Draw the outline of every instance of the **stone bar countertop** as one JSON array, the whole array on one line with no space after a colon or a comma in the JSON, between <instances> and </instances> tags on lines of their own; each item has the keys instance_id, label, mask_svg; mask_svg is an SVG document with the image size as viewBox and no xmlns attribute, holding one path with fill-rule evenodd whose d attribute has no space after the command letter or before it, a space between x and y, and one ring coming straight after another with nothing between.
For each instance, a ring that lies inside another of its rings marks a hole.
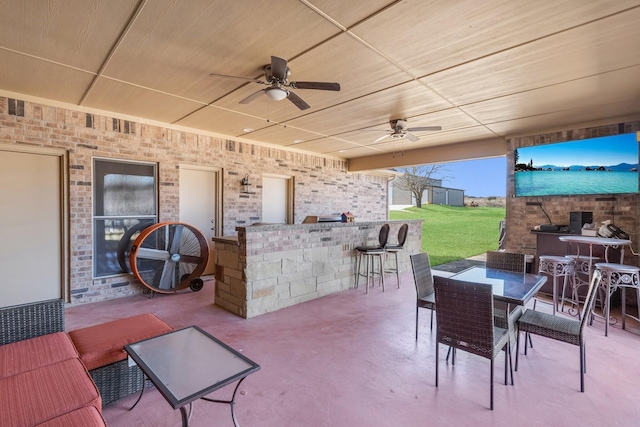
<instances>
[{"instance_id":1,"label":"stone bar countertop","mask_svg":"<svg viewBox=\"0 0 640 427\"><path fill-rule=\"evenodd\" d=\"M222 236L213 238L216 251L216 294L215 303L242 317L248 318L338 292L355 288L355 270L357 255L356 246L377 244L380 227L387 222L390 226L389 243L396 243L399 227L405 223L409 224L408 236L399 258L400 271L410 268L409 255L421 251L422 239L422 220L402 221L381 220L345 223L337 222L297 224L273 224L237 227L238 236ZM390 274L388 281L394 280Z\"/></svg>"}]
</instances>

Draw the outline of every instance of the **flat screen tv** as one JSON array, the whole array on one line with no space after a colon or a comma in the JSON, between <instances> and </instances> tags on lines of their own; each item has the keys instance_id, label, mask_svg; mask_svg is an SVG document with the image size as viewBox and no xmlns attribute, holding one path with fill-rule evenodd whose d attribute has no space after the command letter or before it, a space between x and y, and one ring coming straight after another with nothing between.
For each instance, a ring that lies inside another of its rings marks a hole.
<instances>
[{"instance_id":1,"label":"flat screen tv","mask_svg":"<svg viewBox=\"0 0 640 427\"><path fill-rule=\"evenodd\" d=\"M637 193L639 189L638 163L639 159L638 134L631 133L612 136L519 148L514 151L515 189L515 196L539 196Z\"/></svg>"}]
</instances>

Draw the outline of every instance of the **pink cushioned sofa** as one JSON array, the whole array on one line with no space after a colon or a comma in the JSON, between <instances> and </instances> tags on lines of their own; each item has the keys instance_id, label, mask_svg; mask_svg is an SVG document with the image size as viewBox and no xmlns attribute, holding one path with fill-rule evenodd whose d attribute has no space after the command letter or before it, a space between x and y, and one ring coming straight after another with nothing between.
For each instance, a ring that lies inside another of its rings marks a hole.
<instances>
[{"instance_id":1,"label":"pink cushioned sofa","mask_svg":"<svg viewBox=\"0 0 640 427\"><path fill-rule=\"evenodd\" d=\"M68 335L64 331L64 302L60 299L9 307L0 308L0 408L0 426L23 427L39 426L56 427L78 427L107 426L102 416L102 403L100 394L95 384L81 360L75 347Z\"/></svg>"}]
</instances>

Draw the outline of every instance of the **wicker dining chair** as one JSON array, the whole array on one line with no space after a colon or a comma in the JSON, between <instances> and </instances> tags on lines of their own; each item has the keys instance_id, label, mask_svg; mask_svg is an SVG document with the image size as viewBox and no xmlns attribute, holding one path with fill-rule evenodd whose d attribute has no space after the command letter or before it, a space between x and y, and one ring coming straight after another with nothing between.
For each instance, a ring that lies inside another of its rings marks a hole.
<instances>
[{"instance_id":1,"label":"wicker dining chair","mask_svg":"<svg viewBox=\"0 0 640 427\"><path fill-rule=\"evenodd\" d=\"M525 254L521 253L517 253L500 251L486 251L486 267L507 271L522 273L524 274L526 270L526 261ZM504 302L499 301L494 303L494 308L496 325L505 328L509 329L511 336L511 342L516 343L518 331L517 328L517 321L523 312L523 308L520 306L511 307L508 318L506 314L510 306Z\"/></svg>"},{"instance_id":2,"label":"wicker dining chair","mask_svg":"<svg viewBox=\"0 0 640 427\"><path fill-rule=\"evenodd\" d=\"M521 253L498 251L486 251L486 267L515 272L525 273L526 269L526 259L525 254Z\"/></svg>"},{"instance_id":3,"label":"wicker dining chair","mask_svg":"<svg viewBox=\"0 0 640 427\"><path fill-rule=\"evenodd\" d=\"M585 329L597 290L601 280L601 272L597 270L594 273L587 292L581 315L580 320L574 319L533 310L528 310L518 319L518 324L520 331L530 334L534 334L575 345L580 347L580 386L581 392L584 392L584 374L586 370ZM517 372L518 366L519 338L516 345L516 365L515 369ZM525 355L527 354L525 345Z\"/></svg>"},{"instance_id":4,"label":"wicker dining chair","mask_svg":"<svg viewBox=\"0 0 640 427\"><path fill-rule=\"evenodd\" d=\"M418 340L418 320L420 308L431 309L431 331L433 328L433 314L436 309L433 278L431 270L429 256L427 252L415 254L410 256L414 279L417 297L416 310L416 327L415 331L416 341Z\"/></svg>"},{"instance_id":5,"label":"wicker dining chair","mask_svg":"<svg viewBox=\"0 0 640 427\"><path fill-rule=\"evenodd\" d=\"M463 282L449 278L434 283L436 306L436 328L437 334L436 357L436 388L438 384L439 343L447 345L454 349L454 362L456 349L468 352L486 358L490 359L490 409L493 410L493 392L494 360L501 351L505 349L505 385L507 385L508 369L511 365L511 356L509 332L506 328L497 327L494 323L492 285ZM511 370L511 382L513 385L513 374Z\"/></svg>"}]
</instances>

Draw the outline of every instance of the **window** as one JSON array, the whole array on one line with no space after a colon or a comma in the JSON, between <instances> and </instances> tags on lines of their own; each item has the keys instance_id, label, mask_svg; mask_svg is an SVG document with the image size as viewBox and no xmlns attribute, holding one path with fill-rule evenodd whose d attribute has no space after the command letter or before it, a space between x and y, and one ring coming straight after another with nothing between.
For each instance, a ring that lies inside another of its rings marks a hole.
<instances>
[{"instance_id":1,"label":"window","mask_svg":"<svg viewBox=\"0 0 640 427\"><path fill-rule=\"evenodd\" d=\"M93 198L94 202L93 219L94 248L93 253L94 277L102 277L130 271L128 260L128 253L131 243L143 228L157 222L157 194L156 177L157 169L155 164L118 161L101 159L94 159L94 173Z\"/></svg>"}]
</instances>

